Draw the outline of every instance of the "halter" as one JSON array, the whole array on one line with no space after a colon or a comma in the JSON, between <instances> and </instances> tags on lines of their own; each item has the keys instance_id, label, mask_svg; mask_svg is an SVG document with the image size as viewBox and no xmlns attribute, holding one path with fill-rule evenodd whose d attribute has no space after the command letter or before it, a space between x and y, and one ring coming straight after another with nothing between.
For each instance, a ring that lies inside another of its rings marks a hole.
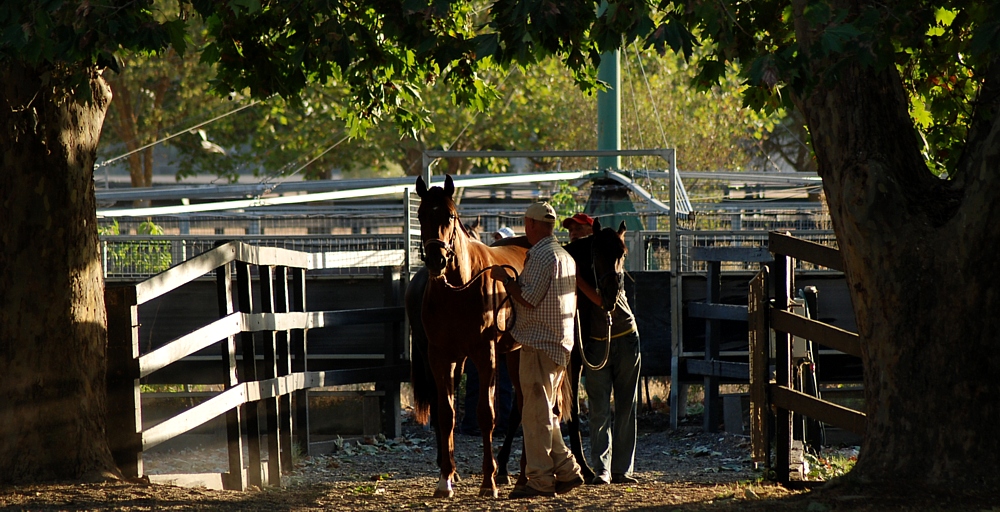
<instances>
[{"instance_id":1,"label":"halter","mask_svg":"<svg viewBox=\"0 0 1000 512\"><path fill-rule=\"evenodd\" d=\"M432 248L438 246L444 251L446 256L445 266L446 268L451 258L455 256L454 244L457 232L453 227L448 241L436 238L423 241L420 247L420 260L426 263L426 252ZM460 221L457 213L450 213L449 218L451 223L457 223L463 231L468 237L468 232Z\"/></svg>"}]
</instances>

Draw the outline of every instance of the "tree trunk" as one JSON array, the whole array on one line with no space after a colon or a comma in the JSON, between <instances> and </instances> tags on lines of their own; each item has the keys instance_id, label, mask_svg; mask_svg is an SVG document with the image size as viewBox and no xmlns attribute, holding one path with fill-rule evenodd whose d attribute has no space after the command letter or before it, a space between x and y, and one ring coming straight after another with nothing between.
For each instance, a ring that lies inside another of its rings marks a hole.
<instances>
[{"instance_id":1,"label":"tree trunk","mask_svg":"<svg viewBox=\"0 0 1000 512\"><path fill-rule=\"evenodd\" d=\"M908 113L907 97L894 67L881 72L846 65L832 80L822 82L809 96L797 100L809 126L837 238L842 253L862 345L868 425L859 459L851 476L861 482L879 482L927 487L992 487L1000 483L1000 381L995 376L1000 374L1000 269L995 262L1000 246L1000 202L996 202L1000 136L995 122L978 167L964 179L938 179L923 164L919 139ZM817 77L831 68L819 65L814 68ZM800 41L809 41L800 28Z\"/></svg>"},{"instance_id":2,"label":"tree trunk","mask_svg":"<svg viewBox=\"0 0 1000 512\"><path fill-rule=\"evenodd\" d=\"M22 482L55 479L93 479L106 477L115 471L105 433L106 316L103 295L104 286L98 247L93 169L101 126L111 97L109 89L94 69L89 70L88 104L75 101L62 69L27 69L9 61L0 70L0 96L4 102L0 111L0 147L3 157L0 191L0 377L0 482Z\"/></svg>"}]
</instances>

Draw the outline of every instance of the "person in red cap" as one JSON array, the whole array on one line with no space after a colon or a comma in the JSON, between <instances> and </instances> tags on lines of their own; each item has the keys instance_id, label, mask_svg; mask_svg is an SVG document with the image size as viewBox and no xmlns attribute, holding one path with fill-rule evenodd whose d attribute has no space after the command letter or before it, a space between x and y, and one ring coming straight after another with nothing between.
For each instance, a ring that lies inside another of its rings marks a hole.
<instances>
[{"instance_id":1,"label":"person in red cap","mask_svg":"<svg viewBox=\"0 0 1000 512\"><path fill-rule=\"evenodd\" d=\"M591 235L593 232L593 227L594 219L590 216L581 212L563 220L562 225L569 233L570 242L571 241Z\"/></svg>"}]
</instances>

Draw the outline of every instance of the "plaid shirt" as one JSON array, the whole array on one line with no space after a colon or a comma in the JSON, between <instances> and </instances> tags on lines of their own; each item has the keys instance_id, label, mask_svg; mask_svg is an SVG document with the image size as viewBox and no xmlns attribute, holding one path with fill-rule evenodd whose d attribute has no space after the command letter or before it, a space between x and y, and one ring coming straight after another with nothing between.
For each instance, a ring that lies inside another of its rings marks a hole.
<instances>
[{"instance_id":1,"label":"plaid shirt","mask_svg":"<svg viewBox=\"0 0 1000 512\"><path fill-rule=\"evenodd\" d=\"M576 307L576 264L572 257L563 249L553 235L539 241L528 251L524 268L518 279L523 300L535 306L531 309L515 301L516 321L511 334L519 343L542 351L560 366L567 366L574 341L574 315Z\"/></svg>"}]
</instances>

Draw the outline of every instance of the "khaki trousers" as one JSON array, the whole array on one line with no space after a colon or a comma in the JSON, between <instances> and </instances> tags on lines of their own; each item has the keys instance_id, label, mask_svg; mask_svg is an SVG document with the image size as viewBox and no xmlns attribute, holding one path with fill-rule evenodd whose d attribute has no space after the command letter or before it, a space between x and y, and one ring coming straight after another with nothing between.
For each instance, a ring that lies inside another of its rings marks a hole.
<instances>
[{"instance_id":1,"label":"khaki trousers","mask_svg":"<svg viewBox=\"0 0 1000 512\"><path fill-rule=\"evenodd\" d=\"M555 492L555 481L570 481L581 476L581 470L572 454L564 444L557 416L554 412L561 382L567 369L556 364L542 351L526 346L522 346L520 357L520 380L524 396L522 419L526 461L526 476L530 487L543 492Z\"/></svg>"}]
</instances>

